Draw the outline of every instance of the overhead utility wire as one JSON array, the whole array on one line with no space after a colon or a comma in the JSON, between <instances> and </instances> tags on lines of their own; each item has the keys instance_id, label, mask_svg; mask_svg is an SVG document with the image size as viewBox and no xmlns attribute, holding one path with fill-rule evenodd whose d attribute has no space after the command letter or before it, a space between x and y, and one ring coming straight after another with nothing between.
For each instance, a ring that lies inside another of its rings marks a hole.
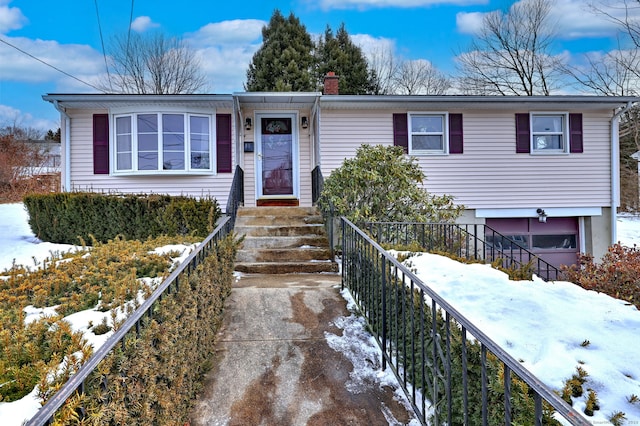
<instances>
[{"instance_id":1,"label":"overhead utility wire","mask_svg":"<svg viewBox=\"0 0 640 426\"><path fill-rule=\"evenodd\" d=\"M62 70L27 52L10 43L4 39L0 38L0 42L1 42L36 60L49 67L63 74L99 91L104 94L104 90L97 87L72 75L67 72Z\"/></svg>"},{"instance_id":2,"label":"overhead utility wire","mask_svg":"<svg viewBox=\"0 0 640 426\"><path fill-rule=\"evenodd\" d=\"M127 38L126 53L125 57L128 58L130 41L131 29L133 18L134 4L134 0L131 0L130 18L129 22Z\"/></svg>"},{"instance_id":3,"label":"overhead utility wire","mask_svg":"<svg viewBox=\"0 0 640 426\"><path fill-rule=\"evenodd\" d=\"M101 26L100 16L98 6L98 4L97 0L94 0L95 8L96 9L97 21L99 29L100 38L102 47L104 62L110 89L113 91L109 69L107 61L102 29Z\"/></svg>"}]
</instances>

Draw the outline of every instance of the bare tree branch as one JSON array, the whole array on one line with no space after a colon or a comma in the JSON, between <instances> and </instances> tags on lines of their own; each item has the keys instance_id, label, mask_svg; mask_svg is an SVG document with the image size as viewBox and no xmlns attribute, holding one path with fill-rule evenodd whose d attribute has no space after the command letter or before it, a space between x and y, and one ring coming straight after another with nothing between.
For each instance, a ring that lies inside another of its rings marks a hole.
<instances>
[{"instance_id":1,"label":"bare tree branch","mask_svg":"<svg viewBox=\"0 0 640 426\"><path fill-rule=\"evenodd\" d=\"M550 0L525 0L512 5L508 12L496 11L484 16L482 29L468 51L458 56L457 60L460 73L459 88L463 93L470 94L526 95L549 95L559 85L560 69L560 60L551 54L551 48L555 36L549 17L552 4Z\"/></svg>"},{"instance_id":2,"label":"bare tree branch","mask_svg":"<svg viewBox=\"0 0 640 426\"><path fill-rule=\"evenodd\" d=\"M158 94L170 94L193 93L206 89L207 81L200 68L200 64L194 53L183 40L176 38L167 38L161 32L148 36L134 34L129 38L125 35L116 37L113 42L110 56L112 85L116 92L123 93ZM108 92L109 82L104 82L103 86Z\"/></svg>"}]
</instances>

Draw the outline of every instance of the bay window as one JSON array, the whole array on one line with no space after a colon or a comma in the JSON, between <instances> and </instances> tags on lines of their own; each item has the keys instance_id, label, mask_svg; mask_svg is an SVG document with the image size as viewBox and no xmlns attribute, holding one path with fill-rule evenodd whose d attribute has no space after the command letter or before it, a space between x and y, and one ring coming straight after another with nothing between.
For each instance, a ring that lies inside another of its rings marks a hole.
<instances>
[{"instance_id":1,"label":"bay window","mask_svg":"<svg viewBox=\"0 0 640 426\"><path fill-rule=\"evenodd\" d=\"M203 172L212 171L212 126L211 116L202 114L166 113L139 113L115 116L115 173L122 173L132 172L149 173Z\"/></svg>"}]
</instances>

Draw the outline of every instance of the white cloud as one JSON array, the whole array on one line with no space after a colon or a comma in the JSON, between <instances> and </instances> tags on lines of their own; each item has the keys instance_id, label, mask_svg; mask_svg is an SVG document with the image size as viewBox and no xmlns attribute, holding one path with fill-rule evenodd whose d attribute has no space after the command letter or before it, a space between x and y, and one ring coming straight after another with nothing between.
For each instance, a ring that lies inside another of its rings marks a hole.
<instances>
[{"instance_id":1,"label":"white cloud","mask_svg":"<svg viewBox=\"0 0 640 426\"><path fill-rule=\"evenodd\" d=\"M375 54L379 54L381 52L395 53L396 48L396 44L395 40L382 37L374 37L368 34L355 34L351 36L352 41L361 48L363 53L368 58Z\"/></svg>"},{"instance_id":2,"label":"white cloud","mask_svg":"<svg viewBox=\"0 0 640 426\"><path fill-rule=\"evenodd\" d=\"M155 28L161 26L157 23L153 22L149 16L140 16L135 18L131 25L131 29L139 33L145 32L147 30L151 28Z\"/></svg>"},{"instance_id":3,"label":"white cloud","mask_svg":"<svg viewBox=\"0 0 640 426\"><path fill-rule=\"evenodd\" d=\"M12 0L0 0L0 34L4 34L12 30L18 29L23 27L23 25L27 22L27 18L23 15L20 9L16 7L10 7L9 4Z\"/></svg>"},{"instance_id":4,"label":"white cloud","mask_svg":"<svg viewBox=\"0 0 640 426\"><path fill-rule=\"evenodd\" d=\"M549 22L553 23L559 39L568 40L581 38L602 37L607 37L615 35L617 26L604 16L595 12L585 0L553 0ZM457 31L464 34L476 34L482 27L482 23L485 13L477 12L461 12L456 15ZM622 17L624 8L620 7L621 1L609 2L612 7L605 9L614 16ZM640 9L633 7L630 11L636 18L640 17ZM527 0L520 0L519 4Z\"/></svg>"},{"instance_id":5,"label":"white cloud","mask_svg":"<svg viewBox=\"0 0 640 426\"><path fill-rule=\"evenodd\" d=\"M319 5L323 10L336 9L361 9L386 8L390 7L399 8L405 8L426 7L438 5L453 5L462 6L483 4L487 4L489 0L320 0Z\"/></svg>"},{"instance_id":6,"label":"white cloud","mask_svg":"<svg viewBox=\"0 0 640 426\"><path fill-rule=\"evenodd\" d=\"M250 19L246 20L231 20L207 24L194 33L187 34L185 39L191 47L195 49L200 61L203 70L211 82L211 90L217 93L229 93L243 90L243 84L246 80L246 72L253 55L259 48L262 42L262 29L267 23L260 20Z\"/></svg>"},{"instance_id":7,"label":"white cloud","mask_svg":"<svg viewBox=\"0 0 640 426\"><path fill-rule=\"evenodd\" d=\"M62 45L56 41L35 40L19 37L21 38L5 38L8 42L34 57L31 57L5 44L0 44L0 55L3 59L3 64L0 68L0 81L9 81L33 83L54 82L61 86L76 86L81 83L41 62L44 62L83 80L90 78L104 70L104 62L101 54L87 45L71 44ZM82 85L86 91L87 85ZM32 58L37 57L40 61Z\"/></svg>"},{"instance_id":8,"label":"white cloud","mask_svg":"<svg viewBox=\"0 0 640 426\"><path fill-rule=\"evenodd\" d=\"M38 129L44 130L55 129L60 126L59 122L50 120L35 118L30 114L21 111L10 106L0 104L0 127L9 126L13 126Z\"/></svg>"}]
</instances>

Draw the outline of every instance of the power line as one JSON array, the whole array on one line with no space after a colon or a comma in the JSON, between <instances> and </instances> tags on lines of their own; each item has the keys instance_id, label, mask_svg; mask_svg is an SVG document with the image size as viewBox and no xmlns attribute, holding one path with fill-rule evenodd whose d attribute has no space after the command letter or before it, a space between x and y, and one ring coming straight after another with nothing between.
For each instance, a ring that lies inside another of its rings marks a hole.
<instances>
[{"instance_id":1,"label":"power line","mask_svg":"<svg viewBox=\"0 0 640 426\"><path fill-rule=\"evenodd\" d=\"M134 0L131 0L130 18L129 22L127 38L126 51L126 56L128 59L129 51L129 45L130 41L131 29L133 18L134 4Z\"/></svg>"},{"instance_id":2,"label":"power line","mask_svg":"<svg viewBox=\"0 0 640 426\"><path fill-rule=\"evenodd\" d=\"M72 75L67 72L60 69L29 53L10 43L2 38L0 38L0 42L1 42L13 48L35 60L67 76L76 80L77 81L95 89L104 94L104 90L97 87Z\"/></svg>"},{"instance_id":3,"label":"power line","mask_svg":"<svg viewBox=\"0 0 640 426\"><path fill-rule=\"evenodd\" d=\"M95 8L96 8L97 20L102 48L104 61L110 88L112 92L113 91L113 87L112 87L109 69L107 61L102 29L101 26L100 16L98 7L98 3L97 0L94 0Z\"/></svg>"}]
</instances>

